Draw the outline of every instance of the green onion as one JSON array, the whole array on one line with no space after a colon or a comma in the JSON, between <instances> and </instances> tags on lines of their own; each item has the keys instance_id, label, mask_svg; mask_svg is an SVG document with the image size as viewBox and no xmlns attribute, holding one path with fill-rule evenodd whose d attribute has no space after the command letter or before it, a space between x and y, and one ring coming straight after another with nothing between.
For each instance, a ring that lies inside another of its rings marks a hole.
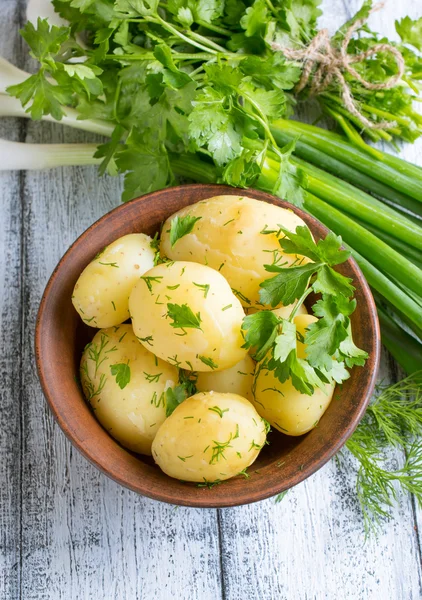
<instances>
[{"instance_id":1,"label":"green onion","mask_svg":"<svg viewBox=\"0 0 422 600\"><path fill-rule=\"evenodd\" d=\"M295 136L300 135L306 143L335 158L340 158L343 162L405 194L417 200L422 202L422 169L403 160L381 152L382 160L378 160L372 155L352 144L337 134L306 124L292 121L280 120L275 121L271 130L277 142L277 131L289 132Z\"/></svg>"},{"instance_id":2,"label":"green onion","mask_svg":"<svg viewBox=\"0 0 422 600\"><path fill-rule=\"evenodd\" d=\"M367 223L361 221L355 217L353 217L356 222L367 229L377 237L395 249L399 253L403 254L419 268L422 269L422 252L408 245L404 242Z\"/></svg>"},{"instance_id":3,"label":"green onion","mask_svg":"<svg viewBox=\"0 0 422 600\"><path fill-rule=\"evenodd\" d=\"M382 342L408 375L420 372L422 363L422 344L398 325L384 310L377 302L377 309L381 328Z\"/></svg>"},{"instance_id":4,"label":"green onion","mask_svg":"<svg viewBox=\"0 0 422 600\"><path fill-rule=\"evenodd\" d=\"M297 158L291 158L292 163L297 165L307 174L307 189L313 194L333 205L381 229L390 235L403 241L410 245L422 250L422 228L373 197L345 182Z\"/></svg>"},{"instance_id":5,"label":"green onion","mask_svg":"<svg viewBox=\"0 0 422 600\"><path fill-rule=\"evenodd\" d=\"M294 155L336 176L369 193L374 194L383 200L385 200L394 205L397 210L402 210L408 218L416 217L416 222L422 225L422 207L420 203L407 195L402 193L346 164L320 150L304 142L301 138L280 130L276 131L275 136L279 144L285 145L295 139L295 144Z\"/></svg>"},{"instance_id":6,"label":"green onion","mask_svg":"<svg viewBox=\"0 0 422 600\"><path fill-rule=\"evenodd\" d=\"M353 248L348 243L344 246L351 251L354 259L355 259L372 289L377 292L403 315L405 315L406 321L419 335L422 333L422 312L420 304L412 298L393 281L374 266Z\"/></svg>"},{"instance_id":7,"label":"green onion","mask_svg":"<svg viewBox=\"0 0 422 600\"><path fill-rule=\"evenodd\" d=\"M311 194L307 193L305 207L315 216L336 233L342 236L343 240L352 245L366 258L382 270L386 270L401 283L417 294L422 290L422 271L411 262L370 232L333 207L327 210L327 204Z\"/></svg>"}]
</instances>

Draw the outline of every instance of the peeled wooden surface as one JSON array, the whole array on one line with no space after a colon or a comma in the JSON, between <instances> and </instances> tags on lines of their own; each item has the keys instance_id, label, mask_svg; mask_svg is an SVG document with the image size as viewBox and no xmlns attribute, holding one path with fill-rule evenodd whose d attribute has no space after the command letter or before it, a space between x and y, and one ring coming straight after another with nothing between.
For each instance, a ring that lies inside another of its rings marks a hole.
<instances>
[{"instance_id":1,"label":"peeled wooden surface","mask_svg":"<svg viewBox=\"0 0 422 600\"><path fill-rule=\"evenodd\" d=\"M32 600L171 600L338 600L419 599L421 595L420 549L417 528L422 515L416 508L413 498L405 495L393 513L394 520L383 525L379 538L370 538L364 546L363 524L356 502L353 479L343 475L333 461L292 491L277 505L270 499L254 505L222 510L178 509L137 496L107 479L71 448L48 411L35 374L32 339L36 313L41 294L55 264L76 236L104 213L119 203L120 181L110 178L98 179L95 168L69 168L43 172L0 173L0 409L2 417L0 441L0 598ZM1 119L0 137L29 142L93 141L95 137L56 125ZM1 0L0 54L27 69L27 50L16 31L24 23L24 7L13 0ZM392 36L394 18L421 16L419 2L404 0L399 3L389 0L384 10L371 16L372 27ZM325 24L332 30L360 7L360 0L324 0ZM422 165L422 143L402 146L402 156ZM380 378L390 382L400 376L395 366L385 354ZM402 452L390 451L389 466L402 465Z\"/></svg>"}]
</instances>

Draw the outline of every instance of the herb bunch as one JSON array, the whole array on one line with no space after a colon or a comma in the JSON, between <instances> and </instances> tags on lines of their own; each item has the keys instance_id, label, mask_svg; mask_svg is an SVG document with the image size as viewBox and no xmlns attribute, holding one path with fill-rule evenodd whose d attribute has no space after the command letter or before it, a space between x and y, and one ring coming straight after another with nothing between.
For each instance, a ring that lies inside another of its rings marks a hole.
<instances>
[{"instance_id":1,"label":"herb bunch","mask_svg":"<svg viewBox=\"0 0 422 600\"><path fill-rule=\"evenodd\" d=\"M175 0L160 4L157 0L129 2L125 0L87 0L81 3L55 0L54 5L61 16L69 21L70 27L49 26L46 20L39 19L36 27L29 22L21 32L31 49L31 55L40 62L40 70L23 82L8 89L9 93L19 98L35 120L50 114L59 121L66 113L67 106L76 108L80 119L100 119L113 125L111 140L99 147L96 156L102 158L100 172L126 172L123 200L129 200L135 196L174 183L175 177L169 156L174 153L199 151L220 168L224 180L235 181L243 170L250 174L241 180L255 181L268 147L279 156L283 156L270 130L271 120L291 114L294 98L287 91L292 89L300 74L300 68L287 63L281 54L272 52L270 42L275 35L288 34L291 10L279 8L272 13L264 0L257 0L248 8L241 2L204 1L185 3ZM306 3L307 11L296 24L295 31L312 29L319 13L314 0ZM257 139L261 134L264 140L258 152L249 150L247 141ZM283 161L286 178L294 179L296 170L288 161Z\"/></svg>"},{"instance_id":2,"label":"herb bunch","mask_svg":"<svg viewBox=\"0 0 422 600\"><path fill-rule=\"evenodd\" d=\"M249 5L239 1L203 0L186 3L175 0L160 3L156 0L86 0L82 2L54 0L55 10L70 23L69 27L50 26L46 20L39 19L36 27L29 22L21 32L31 49L31 55L41 63L39 71L20 84L10 87L9 93L19 98L35 120L50 114L60 121L69 106L76 108L80 119L100 119L113 125L111 140L99 147L96 156L102 159L101 172L126 172L124 200L173 183L176 177L170 159L172 153L199 151L219 167L221 180L232 184L250 185L256 181L269 149L279 158L281 193L290 192L290 200L301 199L301 172L289 159L292 148L280 149L271 130L271 123L281 117L290 117L295 102L293 90L301 75L301 67L273 49L274 43L294 47L309 43L317 32L318 0L279 2L256 0ZM393 127L393 133L412 140L420 134L418 117L411 109L412 96L398 86L364 99L365 90L353 90L358 101L373 115L390 112L401 125ZM350 116L345 116L334 88L319 98L324 108L339 120L348 135L353 124ZM357 66L372 78L388 77L392 69L384 55ZM421 65L418 58L407 46L402 48L408 67L407 81L411 91L416 88ZM414 30L418 25L408 20L397 25L406 43L416 43ZM375 34L353 41L351 51L359 53L378 41ZM367 1L357 16L370 10L372 4ZM258 148L251 142L262 139Z\"/></svg>"},{"instance_id":3,"label":"herb bunch","mask_svg":"<svg viewBox=\"0 0 422 600\"><path fill-rule=\"evenodd\" d=\"M344 133L351 141L361 147L366 147L360 135L361 131L370 139L375 142L383 140L390 143L396 137L413 143L422 133L422 118L414 109L413 104L418 98L421 88L422 63L421 50L422 18L415 21L408 17L395 22L396 30L401 39L400 43L393 42L371 30L366 23L359 27L357 36L353 37L347 46L347 53L354 69L369 85L368 89L345 69L343 76L360 113L373 124L383 122L384 127L380 129L366 127L344 104L339 83L335 76L325 90L316 97L324 113L333 118ZM365 0L360 10L334 34L330 43L338 51L342 45L350 27L361 20L366 21L372 11L382 8L371 0ZM391 46L400 52L404 60L404 74L399 85L394 85L385 89L371 89L372 85L379 86L387 83L398 71L398 66L394 55L386 49ZM300 95L300 98L308 98L311 82ZM377 47L385 46L378 52ZM364 56L373 51L372 56Z\"/></svg>"}]
</instances>

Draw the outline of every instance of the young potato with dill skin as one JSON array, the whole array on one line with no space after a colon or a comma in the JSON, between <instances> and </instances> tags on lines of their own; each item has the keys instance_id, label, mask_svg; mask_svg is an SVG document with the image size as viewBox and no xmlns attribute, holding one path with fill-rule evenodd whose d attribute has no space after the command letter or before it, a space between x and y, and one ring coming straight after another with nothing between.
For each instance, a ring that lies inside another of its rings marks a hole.
<instances>
[{"instance_id":1,"label":"young potato with dill skin","mask_svg":"<svg viewBox=\"0 0 422 600\"><path fill-rule=\"evenodd\" d=\"M151 246L152 238L141 233L123 236L109 245L88 264L79 277L74 289L72 297L72 303L84 322L92 327L107 328L121 324L129 318L129 311L128 304L130 292L141 275L153 267L156 252Z\"/></svg>"},{"instance_id":2,"label":"young potato with dill skin","mask_svg":"<svg viewBox=\"0 0 422 600\"><path fill-rule=\"evenodd\" d=\"M160 249L162 254L173 260L190 260L208 265L222 273L244 306L253 306L260 307L259 284L264 280L275 275L265 270L264 265L275 263L280 265L289 266L298 261L297 255L284 254L278 241L283 234L278 235L279 225L293 232L298 225L304 225L303 220L292 211L245 196L236 196L228 195L214 197L183 208L168 219L163 226ZM172 244L171 235L171 225L176 216L179 220L187 216L200 219L194 223L190 232L180 237ZM298 257L302 262L310 262L304 257ZM270 231L274 233L264 233Z\"/></svg>"},{"instance_id":3,"label":"young potato with dill skin","mask_svg":"<svg viewBox=\"0 0 422 600\"><path fill-rule=\"evenodd\" d=\"M253 402L259 414L269 422L272 427L290 436L297 436L302 435L314 428L328 407L334 394L335 384L326 384L323 389L316 388L312 396L300 393L292 384L290 379L282 383L275 377L274 373L262 367L262 363L258 363L256 367L254 398ZM293 319L298 331L303 337L309 325L318 319L312 315L298 315ZM299 358L306 358L306 346L298 340L297 345L297 354Z\"/></svg>"},{"instance_id":4,"label":"young potato with dill skin","mask_svg":"<svg viewBox=\"0 0 422 600\"><path fill-rule=\"evenodd\" d=\"M203 372L199 373L196 383L196 387L199 392L214 391L214 392L231 393L239 395L249 400L253 399L252 389L255 369L255 363L249 355L246 355L241 361L232 367L221 371L207 372Z\"/></svg>"},{"instance_id":5,"label":"young potato with dill skin","mask_svg":"<svg viewBox=\"0 0 422 600\"><path fill-rule=\"evenodd\" d=\"M150 455L152 442L160 426L166 418L166 389L177 385L178 373L176 368L159 359L141 345L134 334L131 325L126 324L98 331L91 343L86 346L81 360L80 375L84 394L95 412L95 416L107 431L126 448L138 453Z\"/></svg>"},{"instance_id":6,"label":"young potato with dill skin","mask_svg":"<svg viewBox=\"0 0 422 600\"><path fill-rule=\"evenodd\" d=\"M158 265L144 274L133 289L130 296L129 305L133 328L136 336L145 347L161 358L180 368L196 371L210 371L226 369L238 363L248 352L242 347L244 343L241 330L244 313L241 304L233 294L228 283L222 275L209 267L197 263L180 261Z\"/></svg>"},{"instance_id":7,"label":"young potato with dill skin","mask_svg":"<svg viewBox=\"0 0 422 600\"><path fill-rule=\"evenodd\" d=\"M267 424L258 414L252 404L237 394L210 392L202 392L190 397L180 404L162 425L158 431L152 446L152 454L156 462L167 475L184 481L201 482L212 482L228 479L240 473L254 462L266 440Z\"/></svg>"}]
</instances>

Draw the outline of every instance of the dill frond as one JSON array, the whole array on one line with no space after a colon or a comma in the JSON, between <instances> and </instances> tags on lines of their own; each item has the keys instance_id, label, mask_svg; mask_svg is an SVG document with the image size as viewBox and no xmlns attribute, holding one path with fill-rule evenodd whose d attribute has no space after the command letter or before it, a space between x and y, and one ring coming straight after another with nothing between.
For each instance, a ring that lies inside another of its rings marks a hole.
<instances>
[{"instance_id":1,"label":"dill frond","mask_svg":"<svg viewBox=\"0 0 422 600\"><path fill-rule=\"evenodd\" d=\"M347 449L359 463L356 482L357 494L364 520L366 534L377 529L382 521L390 518L392 505L399 500L401 492L413 493L420 506L422 506L422 390L420 374L414 374L393 385L377 388L379 394L367 410L366 414L353 435L346 444ZM404 462L401 467L391 470L385 469L386 453L390 447L401 448L404 452Z\"/></svg>"}]
</instances>

